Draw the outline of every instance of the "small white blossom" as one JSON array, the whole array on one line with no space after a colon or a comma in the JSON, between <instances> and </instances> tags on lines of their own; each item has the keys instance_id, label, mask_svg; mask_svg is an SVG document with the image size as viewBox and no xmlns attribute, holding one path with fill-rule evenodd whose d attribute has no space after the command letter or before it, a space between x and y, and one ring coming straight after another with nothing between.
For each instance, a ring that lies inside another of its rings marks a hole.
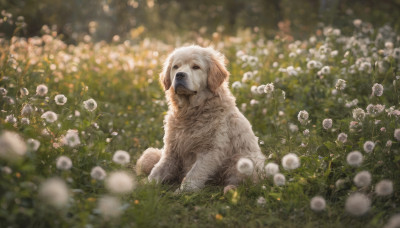
<instances>
[{"instance_id":1,"label":"small white blossom","mask_svg":"<svg viewBox=\"0 0 400 228\"><path fill-rule=\"evenodd\" d=\"M286 170L290 170L298 168L300 165L300 161L297 155L293 153L288 153L290 154L286 154L282 159L282 165Z\"/></svg>"},{"instance_id":2,"label":"small white blossom","mask_svg":"<svg viewBox=\"0 0 400 228\"><path fill-rule=\"evenodd\" d=\"M284 175L280 173L276 173L278 174L275 174L273 180L274 180L274 184L278 186L282 186L285 185L286 179Z\"/></svg>"},{"instance_id":3,"label":"small white blossom","mask_svg":"<svg viewBox=\"0 0 400 228\"><path fill-rule=\"evenodd\" d=\"M395 129L394 134L394 138L398 141L400 141L400 129Z\"/></svg>"},{"instance_id":4,"label":"small white blossom","mask_svg":"<svg viewBox=\"0 0 400 228\"><path fill-rule=\"evenodd\" d=\"M322 123L324 129L330 129L332 126L332 119L324 119Z\"/></svg>"},{"instance_id":5,"label":"small white blossom","mask_svg":"<svg viewBox=\"0 0 400 228\"><path fill-rule=\"evenodd\" d=\"M64 105L67 101L67 97L65 95L61 94L57 95L56 94L54 101L55 99L56 104L59 105Z\"/></svg>"},{"instance_id":6,"label":"small white blossom","mask_svg":"<svg viewBox=\"0 0 400 228\"><path fill-rule=\"evenodd\" d=\"M363 160L363 154L362 156L361 152L357 151L352 151L354 152L350 152L347 156L346 160L349 165L352 166L356 167L360 166Z\"/></svg>"},{"instance_id":7,"label":"small white blossom","mask_svg":"<svg viewBox=\"0 0 400 228\"><path fill-rule=\"evenodd\" d=\"M375 193L379 196L386 196L392 194L393 190L393 182L389 180L382 180L376 184L375 189Z\"/></svg>"},{"instance_id":8,"label":"small white blossom","mask_svg":"<svg viewBox=\"0 0 400 228\"><path fill-rule=\"evenodd\" d=\"M279 167L276 163L272 162L268 163L265 167L266 175L269 176L273 176L277 173L279 172Z\"/></svg>"},{"instance_id":9,"label":"small white blossom","mask_svg":"<svg viewBox=\"0 0 400 228\"><path fill-rule=\"evenodd\" d=\"M390 218L388 222L383 228L396 228L400 227L400 214L395 214L397 215L394 215Z\"/></svg>"},{"instance_id":10,"label":"small white blossom","mask_svg":"<svg viewBox=\"0 0 400 228\"><path fill-rule=\"evenodd\" d=\"M335 88L338 90L344 90L346 87L346 81L342 79L338 79L337 84L336 82Z\"/></svg>"},{"instance_id":11,"label":"small white blossom","mask_svg":"<svg viewBox=\"0 0 400 228\"><path fill-rule=\"evenodd\" d=\"M371 153L373 150L375 146L375 143L371 141L366 141L363 146L364 151L367 153Z\"/></svg>"},{"instance_id":12,"label":"small white blossom","mask_svg":"<svg viewBox=\"0 0 400 228\"><path fill-rule=\"evenodd\" d=\"M353 180L356 186L359 187L365 187L370 185L371 181L371 174L367 171L362 171L358 173L357 173Z\"/></svg>"},{"instance_id":13,"label":"small white blossom","mask_svg":"<svg viewBox=\"0 0 400 228\"><path fill-rule=\"evenodd\" d=\"M346 201L345 206L346 211L353 215L358 216L360 216L364 214L369 211L371 203L371 201L365 194L359 193L354 193L348 197Z\"/></svg>"},{"instance_id":14,"label":"small white blossom","mask_svg":"<svg viewBox=\"0 0 400 228\"><path fill-rule=\"evenodd\" d=\"M46 85L42 84L40 85L38 85L36 89L36 94L40 96L44 96L48 93L48 89Z\"/></svg>"},{"instance_id":15,"label":"small white blossom","mask_svg":"<svg viewBox=\"0 0 400 228\"><path fill-rule=\"evenodd\" d=\"M348 138L347 134L342 132L342 133L339 134L337 138L337 142L338 141L342 143L346 143L347 141L347 136Z\"/></svg>"},{"instance_id":16,"label":"small white blossom","mask_svg":"<svg viewBox=\"0 0 400 228\"><path fill-rule=\"evenodd\" d=\"M264 93L264 91L265 85L261 85L257 87L257 92L260 94Z\"/></svg>"},{"instance_id":17,"label":"small white blossom","mask_svg":"<svg viewBox=\"0 0 400 228\"><path fill-rule=\"evenodd\" d=\"M102 180L106 177L106 173L104 169L99 166L95 166L97 167L92 168L91 173L91 177L94 179L98 180Z\"/></svg>"},{"instance_id":18,"label":"small white blossom","mask_svg":"<svg viewBox=\"0 0 400 228\"><path fill-rule=\"evenodd\" d=\"M303 110L299 112L297 117L298 117L299 122L302 124L306 124L308 123L307 119L308 121L309 116L308 112L305 110Z\"/></svg>"},{"instance_id":19,"label":"small white blossom","mask_svg":"<svg viewBox=\"0 0 400 228\"><path fill-rule=\"evenodd\" d=\"M120 200L116 197L112 196L104 196L100 198L98 202L98 209L101 214L105 220L107 220L119 217L122 212L121 209L121 204Z\"/></svg>"},{"instance_id":20,"label":"small white blossom","mask_svg":"<svg viewBox=\"0 0 400 228\"><path fill-rule=\"evenodd\" d=\"M260 196L257 200L257 204L260 205L265 205L266 203L266 199L264 197Z\"/></svg>"},{"instance_id":21,"label":"small white blossom","mask_svg":"<svg viewBox=\"0 0 400 228\"><path fill-rule=\"evenodd\" d=\"M41 115L41 118L45 119L47 122L52 123L56 121L57 121L57 118L58 120L57 114L51 111L49 111L45 112L45 113Z\"/></svg>"},{"instance_id":22,"label":"small white blossom","mask_svg":"<svg viewBox=\"0 0 400 228\"><path fill-rule=\"evenodd\" d=\"M25 104L21 110L21 115L25 117L28 116L30 116L34 111L33 107L29 104Z\"/></svg>"},{"instance_id":23,"label":"small white blossom","mask_svg":"<svg viewBox=\"0 0 400 228\"><path fill-rule=\"evenodd\" d=\"M382 96L384 88L383 87L381 84L375 83L372 88L372 94L376 96Z\"/></svg>"},{"instance_id":24,"label":"small white blossom","mask_svg":"<svg viewBox=\"0 0 400 228\"><path fill-rule=\"evenodd\" d=\"M130 156L128 152L122 150L118 150L114 153L113 157L113 161L118 164L122 164L122 165L126 164L130 162Z\"/></svg>"},{"instance_id":25,"label":"small white blossom","mask_svg":"<svg viewBox=\"0 0 400 228\"><path fill-rule=\"evenodd\" d=\"M267 94L271 94L274 90L274 84L273 83L269 83L267 84L266 84L264 88L264 92Z\"/></svg>"},{"instance_id":26,"label":"small white blossom","mask_svg":"<svg viewBox=\"0 0 400 228\"><path fill-rule=\"evenodd\" d=\"M324 198L320 196L316 196L312 198L310 202L310 207L312 210L317 212L325 210L326 206L326 203Z\"/></svg>"},{"instance_id":27,"label":"small white blossom","mask_svg":"<svg viewBox=\"0 0 400 228\"><path fill-rule=\"evenodd\" d=\"M13 124L17 122L17 120L14 116L13 114L9 114L11 115L7 115L5 119L5 122Z\"/></svg>"},{"instance_id":28,"label":"small white blossom","mask_svg":"<svg viewBox=\"0 0 400 228\"><path fill-rule=\"evenodd\" d=\"M63 135L62 141L64 145L67 145L71 147L75 147L79 145L81 143L80 140L78 133L78 132L79 131L70 129L71 130L68 130L64 137Z\"/></svg>"},{"instance_id":29,"label":"small white blossom","mask_svg":"<svg viewBox=\"0 0 400 228\"><path fill-rule=\"evenodd\" d=\"M353 110L352 115L353 113L353 118L358 121L363 121L365 117L365 112L364 110L360 108L357 108Z\"/></svg>"},{"instance_id":30,"label":"small white blossom","mask_svg":"<svg viewBox=\"0 0 400 228\"><path fill-rule=\"evenodd\" d=\"M30 138L30 139L27 140L27 145L29 149L33 151L37 151L40 145L40 142L38 140Z\"/></svg>"},{"instance_id":31,"label":"small white blossom","mask_svg":"<svg viewBox=\"0 0 400 228\"><path fill-rule=\"evenodd\" d=\"M67 170L71 169L72 165L72 163L71 159L65 156L60 156L59 158L58 156L56 163L56 167L61 170Z\"/></svg>"},{"instance_id":32,"label":"small white blossom","mask_svg":"<svg viewBox=\"0 0 400 228\"><path fill-rule=\"evenodd\" d=\"M118 171L111 173L106 179L105 184L107 189L112 193L119 194L123 194L131 192L136 186L136 183L132 176L126 172L122 171Z\"/></svg>"},{"instance_id":33,"label":"small white blossom","mask_svg":"<svg viewBox=\"0 0 400 228\"><path fill-rule=\"evenodd\" d=\"M23 117L22 119L21 117L21 124L25 125L29 125L30 124L30 120L27 118Z\"/></svg>"},{"instance_id":34,"label":"small white blossom","mask_svg":"<svg viewBox=\"0 0 400 228\"><path fill-rule=\"evenodd\" d=\"M236 167L239 172L243 174L248 176L252 174L254 169L254 165L253 163L250 159L246 158L240 158L237 163Z\"/></svg>"},{"instance_id":35,"label":"small white blossom","mask_svg":"<svg viewBox=\"0 0 400 228\"><path fill-rule=\"evenodd\" d=\"M94 99L90 99L88 100L87 100L83 102L85 109L86 109L91 112L95 110L97 108L97 104L95 100Z\"/></svg>"},{"instance_id":36,"label":"small white blossom","mask_svg":"<svg viewBox=\"0 0 400 228\"><path fill-rule=\"evenodd\" d=\"M6 89L2 87L0 87L0 95L2 96L6 96L8 92L7 89Z\"/></svg>"},{"instance_id":37,"label":"small white blossom","mask_svg":"<svg viewBox=\"0 0 400 228\"><path fill-rule=\"evenodd\" d=\"M243 87L241 82L240 81L236 81L232 83L232 88L235 89L239 89Z\"/></svg>"},{"instance_id":38,"label":"small white blossom","mask_svg":"<svg viewBox=\"0 0 400 228\"><path fill-rule=\"evenodd\" d=\"M21 137L16 133L8 131L3 131L1 135L0 136L0 158L12 161L24 155L25 155L26 151L27 151L27 147L25 143Z\"/></svg>"}]
</instances>

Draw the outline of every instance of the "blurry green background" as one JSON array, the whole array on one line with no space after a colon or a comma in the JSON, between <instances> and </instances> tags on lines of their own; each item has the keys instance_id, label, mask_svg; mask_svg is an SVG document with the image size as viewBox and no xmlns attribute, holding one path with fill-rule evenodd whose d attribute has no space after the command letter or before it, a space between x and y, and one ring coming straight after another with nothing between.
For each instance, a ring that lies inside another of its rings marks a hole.
<instances>
[{"instance_id":1,"label":"blurry green background","mask_svg":"<svg viewBox=\"0 0 400 228\"><path fill-rule=\"evenodd\" d=\"M118 35L122 38L139 38L143 36L150 36L167 41L171 40L182 34L191 34L212 35L215 30L227 34L234 34L238 29L249 28L259 31L268 37L274 37L278 30L296 38L303 38L312 32L320 22L330 25L343 27L350 24L349 18L354 19L358 18L372 23L375 27L390 24L398 32L400 24L400 0L204 0L200 1L190 0L53 0L0 0L0 8L13 15L12 20L17 20L17 16L23 16L27 25L18 35L23 36L30 36L39 35L43 25L55 26L58 33L63 35L64 40L68 42L74 42L80 39L86 34L90 35L94 41L102 40L111 41L114 35ZM13 26L1 20L0 29L0 37L11 37L14 30ZM346 33L346 28L341 30Z\"/></svg>"}]
</instances>

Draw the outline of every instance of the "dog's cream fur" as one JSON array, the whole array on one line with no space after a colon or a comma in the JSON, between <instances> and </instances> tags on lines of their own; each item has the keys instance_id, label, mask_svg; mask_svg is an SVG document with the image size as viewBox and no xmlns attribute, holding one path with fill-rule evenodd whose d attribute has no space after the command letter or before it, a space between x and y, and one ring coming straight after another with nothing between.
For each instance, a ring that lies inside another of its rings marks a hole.
<instances>
[{"instance_id":1,"label":"dog's cream fur","mask_svg":"<svg viewBox=\"0 0 400 228\"><path fill-rule=\"evenodd\" d=\"M159 182L177 182L181 183L180 191L195 191L203 188L206 182L222 183L226 185L237 185L247 177L243 174L239 173L236 167L237 162L241 157L249 158L254 164L253 180L258 177L257 171L263 170L265 157L260 150L257 137L253 133L250 123L236 107L235 99L228 88L228 81L229 73L226 69L224 63L225 59L223 55L211 48L204 48L197 46L177 48L166 60L163 71L160 75L160 80L164 87L169 106L168 112L165 117L164 126L165 130L164 145L160 159L151 170L148 180ZM194 94L178 94L175 90L177 72L186 72L186 89ZM148 150L138 162L138 167L147 167L150 165L139 162L144 161L146 156L152 156L151 153L159 153L159 151ZM148 169L142 173L149 173Z\"/></svg>"}]
</instances>

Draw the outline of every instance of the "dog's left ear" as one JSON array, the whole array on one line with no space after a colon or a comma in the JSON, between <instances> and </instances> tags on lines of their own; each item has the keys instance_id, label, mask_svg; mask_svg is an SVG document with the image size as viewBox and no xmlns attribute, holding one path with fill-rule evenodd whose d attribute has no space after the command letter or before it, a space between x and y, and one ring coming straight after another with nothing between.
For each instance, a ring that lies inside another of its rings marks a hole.
<instances>
[{"instance_id":1,"label":"dog's left ear","mask_svg":"<svg viewBox=\"0 0 400 228\"><path fill-rule=\"evenodd\" d=\"M164 88L165 92L166 91L170 88L172 83L170 78L170 74L172 61L172 57L170 54L166 60L163 66L163 69L159 76L159 79Z\"/></svg>"},{"instance_id":2,"label":"dog's left ear","mask_svg":"<svg viewBox=\"0 0 400 228\"><path fill-rule=\"evenodd\" d=\"M209 73L208 74L208 80L207 78L208 87L214 94L219 86L220 87L223 82L228 79L229 75L229 73L226 68L224 62L225 57L218 53L219 54L214 54L211 56Z\"/></svg>"}]
</instances>

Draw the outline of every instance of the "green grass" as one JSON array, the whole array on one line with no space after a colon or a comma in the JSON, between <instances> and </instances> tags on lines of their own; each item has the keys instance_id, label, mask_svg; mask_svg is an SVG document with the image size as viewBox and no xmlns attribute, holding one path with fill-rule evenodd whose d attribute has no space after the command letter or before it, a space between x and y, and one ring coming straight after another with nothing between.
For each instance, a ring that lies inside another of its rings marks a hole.
<instances>
[{"instance_id":1,"label":"green grass","mask_svg":"<svg viewBox=\"0 0 400 228\"><path fill-rule=\"evenodd\" d=\"M287 179L286 186L276 187L270 177L257 183L244 183L236 190L223 195L223 186L208 186L200 192L174 195L177 186L149 184L143 176L134 177L138 183L136 189L128 194L120 196L122 213L118 218L106 220L97 210L98 198L109 194L102 181L92 180L90 170L98 164L109 173L116 169L134 173L132 168L140 154L148 147L162 148L163 120L167 106L158 78L163 60L174 47L150 39L137 43L80 43L76 46L63 44L59 37L41 36L39 45L30 44L28 40L17 37L1 41L0 86L8 90L7 97L0 97L0 130L16 132L26 140L33 137L42 143L37 151L29 151L17 161L0 158L1 177L0 188L0 227L156 227L214 227L218 226L241 227L382 227L392 215L399 213L400 163L399 143L394 137L395 129L400 128L398 118L385 112L366 116L359 130L350 131L349 126L353 119L352 110L359 107L365 110L368 104L382 104L387 109L392 106L399 109L399 59L394 58L382 41L375 41L377 31L365 34L355 27L354 34L336 36L332 34L317 36L315 44L308 41L291 42L280 40L267 41L257 34L242 32L236 37L204 38L202 45L213 44L229 59L228 68L231 73L230 82L241 81L245 72L258 71L253 78L243 83L241 88L231 89L237 100L237 105L252 124L254 132L259 138L261 148L270 162L276 162ZM68 185L70 196L68 203L62 208L54 208L45 204L38 196L39 187L44 180L56 176L62 178ZM360 218L345 212L344 205L349 195L357 191L367 194L371 200L371 209ZM73 149L60 144L60 138L70 129L78 129L81 144ZM290 171L284 170L281 165L282 156L291 152L296 153L302 162L300 168ZM393 180L394 191L391 195L383 197L375 195L375 184L383 179ZM372 175L372 185L358 189L352 181L357 172L367 169ZM345 163L347 154L355 149L362 152L364 160L360 167L354 168ZM131 164L125 166L114 163L111 157L116 150L126 150L131 156ZM315 212L310 209L310 199L317 195L323 196L328 204L323 212ZM275 90L271 96L251 93L251 86L256 86L274 82ZM312 59L321 61L323 66L330 66L330 74L318 76L318 69L307 70L307 62ZM339 54L320 60L308 50L318 50L325 44L332 50L337 50ZM27 102L38 109L29 117L30 125L21 124L21 109ZM61 155L69 156L74 166L69 170L63 171L56 168L56 160ZM351 73L351 69L362 56L372 65L370 72L360 71L358 65ZM47 124L41 117L43 111L53 111L58 114L58 121ZM90 98L95 99L99 107L93 112L86 111L82 102ZM310 123L302 126L296 118L300 110L308 110ZM38 84L48 85L48 99L34 94ZM346 79L347 88L332 95L337 79ZM236 54L240 51L259 59L253 66ZM368 154L363 151L363 143L369 140L377 143L374 151ZM63 94L69 99L65 105L59 106L53 101L56 94ZM374 82L384 86L383 96L371 95ZM281 70L290 66L302 68L296 77ZM326 130L321 125L325 118L333 119L333 128ZM347 143L337 143L337 137L342 131L348 135ZM6 122L6 115L15 114L17 124ZM345 103L358 98L358 105L347 108ZM29 96L21 96L20 88L29 89ZM258 197L265 197L265 205L257 204ZM298 131L290 131L290 124L298 125ZM345 180L342 186L334 186L338 179ZM349 45L351 35L359 44ZM388 140L394 141L391 147L385 146ZM384 68L376 66L377 61L382 61ZM399 46L398 41L392 40L395 48ZM49 135L42 135L43 129L47 129ZM302 133L309 128L309 137ZM373 41L365 45L365 38ZM251 105L253 98L259 104ZM289 53L299 51L294 57ZM7 102L10 97L14 104Z\"/></svg>"}]
</instances>

